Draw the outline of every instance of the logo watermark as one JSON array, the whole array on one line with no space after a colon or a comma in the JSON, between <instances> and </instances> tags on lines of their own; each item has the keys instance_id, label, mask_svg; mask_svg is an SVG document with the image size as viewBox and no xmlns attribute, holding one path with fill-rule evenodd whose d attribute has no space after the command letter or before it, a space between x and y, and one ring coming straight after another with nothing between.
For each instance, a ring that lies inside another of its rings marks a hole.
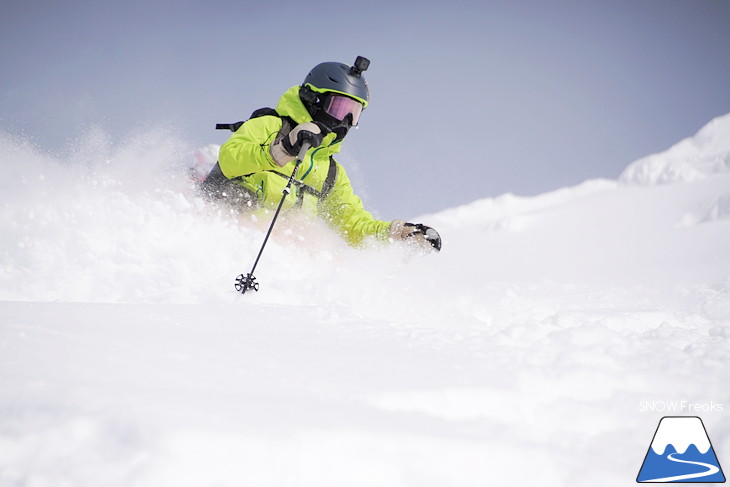
<instances>
[{"instance_id":1,"label":"logo watermark","mask_svg":"<svg viewBox=\"0 0 730 487\"><path fill-rule=\"evenodd\" d=\"M637 483L697 482L708 483L722 483L726 481L723 471L702 420L696 416L665 416L660 420L636 479Z\"/></svg>"},{"instance_id":2,"label":"logo watermark","mask_svg":"<svg viewBox=\"0 0 730 487\"><path fill-rule=\"evenodd\" d=\"M697 402L682 400L648 400L639 402L639 412L652 412L679 414L689 414L710 413L723 412L725 409L724 404L711 401L709 402Z\"/></svg>"}]
</instances>

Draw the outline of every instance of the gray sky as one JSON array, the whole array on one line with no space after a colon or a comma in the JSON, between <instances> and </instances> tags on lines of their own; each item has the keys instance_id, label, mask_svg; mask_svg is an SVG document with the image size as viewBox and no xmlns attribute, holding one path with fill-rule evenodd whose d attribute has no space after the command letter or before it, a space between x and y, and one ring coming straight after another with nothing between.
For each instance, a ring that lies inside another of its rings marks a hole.
<instances>
[{"instance_id":1,"label":"gray sky","mask_svg":"<svg viewBox=\"0 0 730 487\"><path fill-rule=\"evenodd\" d=\"M227 133L213 130L215 123L245 119L256 108L275 105L283 91L302 81L311 67L324 60L351 63L358 54L373 61L366 74L372 98L358 129L347 136L340 159L367 207L382 219L407 218L506 193L532 195L598 177L616 178L628 163L690 136L709 120L730 111L730 0L496 1L419 1L291 2L132 0L50 1L0 0L0 130L31 137L42 149L57 150L95 125L118 139L149 124L168 123L194 146L225 141Z\"/></svg>"}]
</instances>

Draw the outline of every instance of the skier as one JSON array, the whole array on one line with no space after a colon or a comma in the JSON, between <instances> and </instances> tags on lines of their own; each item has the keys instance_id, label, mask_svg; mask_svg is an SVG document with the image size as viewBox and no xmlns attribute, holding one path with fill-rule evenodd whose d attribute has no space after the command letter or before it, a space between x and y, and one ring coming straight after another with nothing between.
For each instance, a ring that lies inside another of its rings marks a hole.
<instances>
[{"instance_id":1,"label":"skier","mask_svg":"<svg viewBox=\"0 0 730 487\"><path fill-rule=\"evenodd\" d=\"M335 62L325 62L317 65L309 72L302 84L292 87L282 95L275 110L268 108L256 110L248 121L226 127L236 131L221 147L218 161L202 185L208 193L238 206L256 208L276 208L295 165L294 161L305 142L310 146L295 177L292 193L285 198L283 209L298 208L308 213L318 215L352 246L360 246L370 239L385 241L403 241L420 249L441 250L440 235L432 228L399 220L388 222L374 219L354 192L344 168L333 158L350 129L358 124L362 112L369 104L369 90L362 73L369 67L369 60L359 56L353 66Z\"/></svg>"}]
</instances>

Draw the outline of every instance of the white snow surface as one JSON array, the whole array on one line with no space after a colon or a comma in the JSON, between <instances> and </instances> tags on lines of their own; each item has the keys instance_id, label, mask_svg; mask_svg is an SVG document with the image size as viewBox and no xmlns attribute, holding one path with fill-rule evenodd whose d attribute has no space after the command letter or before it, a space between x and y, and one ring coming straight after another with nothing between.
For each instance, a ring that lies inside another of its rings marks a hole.
<instances>
[{"instance_id":1,"label":"white snow surface","mask_svg":"<svg viewBox=\"0 0 730 487\"><path fill-rule=\"evenodd\" d=\"M727 115L667 152L634 162L618 181L598 180L531 198L506 195L412 219L437 227L445 241L441 254L417 255L397 246L350 249L320 223L280 219L255 273L262 290L242 296L232 289L235 276L250 270L269 221L254 222L197 198L182 170L193 150L165 131L149 130L125 142L113 143L103 133L93 132L58 155L43 154L27 142L0 134L0 361L0 486L335 486L632 485L661 416L701 415L722 465L730 463L730 213L730 119ZM677 401L683 410L648 410L644 405Z\"/></svg>"}]
</instances>

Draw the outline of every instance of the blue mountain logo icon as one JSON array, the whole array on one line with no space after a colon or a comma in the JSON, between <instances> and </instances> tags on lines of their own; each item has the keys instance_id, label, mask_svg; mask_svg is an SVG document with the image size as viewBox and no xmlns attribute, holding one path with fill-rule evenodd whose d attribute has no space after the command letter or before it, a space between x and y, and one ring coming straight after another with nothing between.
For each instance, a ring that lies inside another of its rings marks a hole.
<instances>
[{"instance_id":1,"label":"blue mountain logo icon","mask_svg":"<svg viewBox=\"0 0 730 487\"><path fill-rule=\"evenodd\" d=\"M713 483L722 483L726 480L703 423L699 417L689 416L676 417L669 416L661 418L636 480L640 483L690 482Z\"/></svg>"}]
</instances>

